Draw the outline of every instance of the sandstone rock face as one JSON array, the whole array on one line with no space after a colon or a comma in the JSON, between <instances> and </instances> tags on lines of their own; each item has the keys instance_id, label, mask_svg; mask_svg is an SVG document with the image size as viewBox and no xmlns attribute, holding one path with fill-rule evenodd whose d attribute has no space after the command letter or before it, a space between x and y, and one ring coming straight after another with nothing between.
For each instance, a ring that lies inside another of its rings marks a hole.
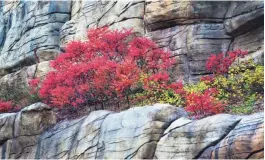
<instances>
[{"instance_id":1,"label":"sandstone rock face","mask_svg":"<svg viewBox=\"0 0 265 160\"><path fill-rule=\"evenodd\" d=\"M74 120L66 120L55 125L56 120L54 114L49 107L41 103L37 103L28 107L17 113L0 114L0 158L41 159L145 159L186 159L195 158L204 159L219 158L223 159L250 158L255 159L264 157L263 149L264 147L264 113L258 113L246 116L238 116L223 114L213 116L198 120L192 120L188 119L187 114L182 108L178 108L167 104L156 104L152 106L137 107L117 113L102 110L92 112L87 116Z\"/></svg>"},{"instance_id":2,"label":"sandstone rock face","mask_svg":"<svg viewBox=\"0 0 265 160\"><path fill-rule=\"evenodd\" d=\"M56 1L46 2L13 1L15 2L3 1L0 5L0 46L0 76L14 71L26 65L31 65L37 60L32 51L37 47L37 54L41 62L53 59L65 46L69 42L73 40L85 40L87 28L100 27L107 25L112 29L133 28L136 33L143 35L148 36L154 40L163 48L170 50L177 62L172 72L174 80L178 79L182 79L188 82L193 82L198 80L202 75L209 74L205 69L205 63L209 54L216 53L225 52L238 49L248 50L250 54L246 59L253 58L256 62L263 63L264 55L263 39L264 27L264 1L258 1L191 1L157 0L107 1L103 0L95 0L91 1Z\"/></svg>"},{"instance_id":3,"label":"sandstone rock face","mask_svg":"<svg viewBox=\"0 0 265 160\"><path fill-rule=\"evenodd\" d=\"M51 59L59 52L60 30L63 24L70 19L70 14L71 2L69 1L2 1L0 7L0 17L1 21L0 26L0 70L12 70L14 68L32 64L36 61L36 57L34 57L33 50L37 48L37 53L41 58L41 60L47 60Z\"/></svg>"}]
</instances>

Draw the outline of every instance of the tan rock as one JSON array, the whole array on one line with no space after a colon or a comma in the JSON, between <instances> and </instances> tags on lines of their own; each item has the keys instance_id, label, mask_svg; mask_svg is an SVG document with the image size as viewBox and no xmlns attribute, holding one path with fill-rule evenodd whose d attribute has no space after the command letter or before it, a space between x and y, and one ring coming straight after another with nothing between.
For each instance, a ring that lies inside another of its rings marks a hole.
<instances>
[{"instance_id":1,"label":"tan rock","mask_svg":"<svg viewBox=\"0 0 265 160\"><path fill-rule=\"evenodd\" d=\"M217 2L203 1L181 1L169 0L161 1L157 0L153 1L154 0L148 0L146 3L145 16L145 20L147 23L148 29L153 30L158 30L158 29L170 27L174 25L181 24L189 24L198 23L202 21L204 22L208 22L212 21L217 22L222 22L222 20L225 16L229 3L227 2L221 2L215 3Z\"/></svg>"}]
</instances>

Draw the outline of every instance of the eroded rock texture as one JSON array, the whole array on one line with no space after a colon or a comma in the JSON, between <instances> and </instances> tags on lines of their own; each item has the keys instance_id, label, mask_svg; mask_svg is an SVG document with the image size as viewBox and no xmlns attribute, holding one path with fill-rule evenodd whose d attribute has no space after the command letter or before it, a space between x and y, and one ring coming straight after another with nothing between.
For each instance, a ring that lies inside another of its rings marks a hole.
<instances>
[{"instance_id":1,"label":"eroded rock texture","mask_svg":"<svg viewBox=\"0 0 265 160\"><path fill-rule=\"evenodd\" d=\"M20 68L23 66L33 64L37 61L33 51L36 49L40 60L48 60L52 59L55 55L59 53L60 31L63 24L70 19L71 5L71 1L1 1L0 6L0 68L2 72L11 72L16 68Z\"/></svg>"},{"instance_id":2,"label":"eroded rock texture","mask_svg":"<svg viewBox=\"0 0 265 160\"><path fill-rule=\"evenodd\" d=\"M208 73L205 69L205 61L210 54L224 52L231 50L239 49L248 50L250 54L249 58L254 58L256 62L263 63L264 55L263 39L264 27L264 1L191 1L157 0L108 1L102 0L88 1L12 1L1 1L0 6L0 65L1 75L16 71L20 68L26 65L31 65L37 60L32 51L37 47L37 54L42 62L53 59L65 46L69 42L73 40L85 40L87 28L100 27L107 25L112 29L133 28L136 33L148 36L154 40L162 47L171 51L177 62L173 71L173 79L183 79L190 82L197 81L199 77Z\"/></svg>"},{"instance_id":3,"label":"eroded rock texture","mask_svg":"<svg viewBox=\"0 0 265 160\"><path fill-rule=\"evenodd\" d=\"M264 27L264 10L264 1L246 1L242 2L238 1L234 2L225 1L221 2L212 1L176 1L172 0L162 1L155 1L151 0L146 2L146 6L144 18L146 23L147 34L158 43L162 47L170 50L177 61L176 67L173 71L175 79L180 78L190 82L197 81L200 76L203 75L208 74L205 68L205 63L209 55L213 53L220 53L238 49L247 50L251 54L246 58L254 58L256 62L263 63L264 55L263 39Z\"/></svg>"},{"instance_id":4,"label":"eroded rock texture","mask_svg":"<svg viewBox=\"0 0 265 160\"><path fill-rule=\"evenodd\" d=\"M198 120L191 120L187 118L187 114L183 109L165 104L156 104L152 106L137 107L117 113L102 110L92 112L87 116L74 120L66 120L55 125L56 120L54 114L49 107L42 103L38 103L28 107L17 113L0 114L0 159L8 158L55 159L158 159L185 159L198 158L202 159L219 158L223 159L248 158L256 159L264 157L263 149L264 145L264 113L259 113L247 116L238 116L223 114L213 116Z\"/></svg>"},{"instance_id":5,"label":"eroded rock texture","mask_svg":"<svg viewBox=\"0 0 265 160\"><path fill-rule=\"evenodd\" d=\"M35 153L37 148L33 146L37 144L39 137L43 132L56 123L56 119L55 114L50 107L44 104L40 103L36 103L23 109L19 113L14 113L0 114L0 145L1 159L12 159L19 158L23 159L30 158L34 158Z\"/></svg>"},{"instance_id":6,"label":"eroded rock texture","mask_svg":"<svg viewBox=\"0 0 265 160\"><path fill-rule=\"evenodd\" d=\"M73 1L71 11L71 20L64 24L61 30L61 43L62 47L68 42L72 40L82 40L86 39L86 33L88 28L99 27L106 26L107 25L114 29L120 29L124 28L128 29L133 28L136 33L144 34L144 23L143 19L144 15L145 2L144 0L122 1L110 1L96 0L94 1Z\"/></svg>"},{"instance_id":7,"label":"eroded rock texture","mask_svg":"<svg viewBox=\"0 0 265 160\"><path fill-rule=\"evenodd\" d=\"M22 69L12 73L8 74L7 74L1 78L0 79L0 96L5 98L14 100L21 103L19 104L22 106L26 106L31 104L28 93L30 89L28 84L31 79L38 78L43 79L45 76L51 69L49 66L49 61L44 61L37 64L32 65L23 67Z\"/></svg>"}]
</instances>

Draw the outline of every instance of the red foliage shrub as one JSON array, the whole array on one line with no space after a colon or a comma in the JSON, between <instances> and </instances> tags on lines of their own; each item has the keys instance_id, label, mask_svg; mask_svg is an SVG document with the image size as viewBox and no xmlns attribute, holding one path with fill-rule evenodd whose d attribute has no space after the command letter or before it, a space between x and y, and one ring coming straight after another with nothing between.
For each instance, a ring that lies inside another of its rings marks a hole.
<instances>
[{"instance_id":1,"label":"red foliage shrub","mask_svg":"<svg viewBox=\"0 0 265 160\"><path fill-rule=\"evenodd\" d=\"M18 108L17 106L13 105L13 102L11 101L4 101L0 99L0 113L10 112L13 111Z\"/></svg>"},{"instance_id":2,"label":"red foliage shrub","mask_svg":"<svg viewBox=\"0 0 265 160\"><path fill-rule=\"evenodd\" d=\"M185 96L186 92L184 89L184 86L182 82L180 81L176 82L174 82L169 85L168 84L168 89L173 89L173 90L176 94L180 94L181 96Z\"/></svg>"},{"instance_id":3,"label":"red foliage shrub","mask_svg":"<svg viewBox=\"0 0 265 160\"><path fill-rule=\"evenodd\" d=\"M29 87L30 94L37 94L38 90L38 87L40 83L40 78L33 78L35 79L30 79L28 83Z\"/></svg>"},{"instance_id":4,"label":"red foliage shrub","mask_svg":"<svg viewBox=\"0 0 265 160\"><path fill-rule=\"evenodd\" d=\"M208 84L212 84L214 82L215 78L215 76L213 75L206 75L208 76L204 76L200 78L200 81L203 82L208 85Z\"/></svg>"},{"instance_id":5,"label":"red foliage shrub","mask_svg":"<svg viewBox=\"0 0 265 160\"><path fill-rule=\"evenodd\" d=\"M224 109L225 104L222 102L217 100L215 97L218 93L218 91L214 88L210 88L208 89L202 93L188 93L186 96L186 110L192 114L195 118L200 118L211 115L221 113L225 110Z\"/></svg>"},{"instance_id":6,"label":"red foliage shrub","mask_svg":"<svg viewBox=\"0 0 265 160\"><path fill-rule=\"evenodd\" d=\"M231 51L227 52L227 56L224 55L224 53L216 54L218 55L213 54L210 56L209 57L206 63L206 68L207 70L212 72L216 74L220 74L222 75L227 73L229 68L238 57L243 58L249 52L238 50L234 51Z\"/></svg>"},{"instance_id":7,"label":"red foliage shrub","mask_svg":"<svg viewBox=\"0 0 265 160\"><path fill-rule=\"evenodd\" d=\"M159 79L160 75L168 76L168 71L174 62L170 57L169 53L161 49L152 41L146 38L134 36L131 30L124 30L120 31L116 30L112 31L105 27L106 28L90 29L87 35L88 39L86 42L74 41L69 44L66 48L66 53L59 55L60 56L49 64L56 70L50 72L43 81L39 92L40 96L48 103L56 107L61 108L67 106L72 106L77 107L81 105L92 103L101 103L108 100L116 98L123 98L131 94L133 88L137 87L140 75L145 74L152 78Z\"/></svg>"}]
</instances>

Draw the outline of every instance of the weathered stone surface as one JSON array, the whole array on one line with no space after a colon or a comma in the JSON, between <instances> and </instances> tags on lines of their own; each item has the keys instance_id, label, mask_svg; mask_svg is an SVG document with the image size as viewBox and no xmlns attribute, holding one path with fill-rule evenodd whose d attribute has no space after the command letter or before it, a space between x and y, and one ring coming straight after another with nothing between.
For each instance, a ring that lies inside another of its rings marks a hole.
<instances>
[{"instance_id":1,"label":"weathered stone surface","mask_svg":"<svg viewBox=\"0 0 265 160\"><path fill-rule=\"evenodd\" d=\"M183 79L188 82L198 81L201 75L209 74L205 69L205 62L209 55L213 53L219 53L237 49L248 50L251 54L247 58L254 58L256 62L263 63L264 56L263 47L263 39L264 15L263 11L264 5L264 1L256 1L252 2L248 1L241 2L235 1L231 2L189 1L146 1L146 6L144 18L146 23L147 34L163 48L169 49L172 53L177 62L176 66L173 70L173 79Z\"/></svg>"},{"instance_id":2,"label":"weathered stone surface","mask_svg":"<svg viewBox=\"0 0 265 160\"><path fill-rule=\"evenodd\" d=\"M227 31L230 34L236 35L243 34L246 32L251 30L255 27L263 26L264 24L264 1L243 1L241 2L231 2L231 3L227 12L225 18L226 19L224 23Z\"/></svg>"},{"instance_id":3,"label":"weathered stone surface","mask_svg":"<svg viewBox=\"0 0 265 160\"><path fill-rule=\"evenodd\" d=\"M82 158L95 158L95 156L97 149L98 140L99 132L101 124L104 119L110 112L106 111L97 111L91 113L88 117L84 117L80 119L72 121L66 121L57 125L53 128L41 136L40 141L38 145L38 151L35 158L46 158L44 159L53 158Z\"/></svg>"},{"instance_id":4,"label":"weathered stone surface","mask_svg":"<svg viewBox=\"0 0 265 160\"><path fill-rule=\"evenodd\" d=\"M264 114L262 113L257 113L250 116L242 116L240 121L234 129L223 139L217 144L208 150L210 157L204 155L205 153L201 155L201 158L225 159L247 159L249 158L254 159L263 158L264 156L264 142L263 144L264 138Z\"/></svg>"},{"instance_id":5,"label":"weathered stone surface","mask_svg":"<svg viewBox=\"0 0 265 160\"><path fill-rule=\"evenodd\" d=\"M155 154L155 157L159 159L178 159L182 158L187 159L197 158L204 149L218 142L232 130L236 126L240 119L234 116L228 115L222 115L215 115L217 116L208 117L204 119L184 124L172 130L166 134L159 140Z\"/></svg>"},{"instance_id":6,"label":"weathered stone surface","mask_svg":"<svg viewBox=\"0 0 265 160\"><path fill-rule=\"evenodd\" d=\"M178 108L168 105L162 105L157 104L157 105L138 108L132 108L124 112L109 115L104 121L101 128L100 137L98 146L100 150L96 158L100 159L104 159L108 158L117 159L131 158L140 159L146 158L148 159L152 158L156 147L156 143L162 135L164 131L169 125L174 120L187 115L183 109Z\"/></svg>"},{"instance_id":7,"label":"weathered stone surface","mask_svg":"<svg viewBox=\"0 0 265 160\"><path fill-rule=\"evenodd\" d=\"M137 108L133 108L119 113L113 113L105 111L97 111L93 112L88 116L72 122L65 122L57 125L51 130L47 132L41 137L39 145L40 150L39 150L36 158L93 158L102 159L109 158L113 159L136 158L152 158L156 147L156 142L157 142L167 126L174 120L182 116L187 116L186 112L182 109L167 105L157 105Z\"/></svg>"},{"instance_id":8,"label":"weathered stone surface","mask_svg":"<svg viewBox=\"0 0 265 160\"><path fill-rule=\"evenodd\" d=\"M49 66L49 61L45 61L34 65L26 67L24 67L20 70L16 72L8 74L0 78L0 96L2 97L6 97L7 99L11 99L17 101L18 103L19 101L21 106L25 106L30 105L30 103L28 95L28 81L34 78L39 78L43 79L44 77L51 69Z\"/></svg>"},{"instance_id":9,"label":"weathered stone surface","mask_svg":"<svg viewBox=\"0 0 265 160\"><path fill-rule=\"evenodd\" d=\"M20 136L13 139L11 139L7 141L0 147L0 152L2 147L2 155L1 159L31 159L35 156L36 150L37 149L36 145L38 141L38 135L34 136Z\"/></svg>"},{"instance_id":10,"label":"weathered stone surface","mask_svg":"<svg viewBox=\"0 0 265 160\"><path fill-rule=\"evenodd\" d=\"M15 121L16 114L14 113L8 113L4 114L0 114L0 144L1 144L7 140L12 138L14 134L14 130L13 126Z\"/></svg>"},{"instance_id":11,"label":"weathered stone surface","mask_svg":"<svg viewBox=\"0 0 265 160\"><path fill-rule=\"evenodd\" d=\"M51 108L46 105L42 103L37 103L23 109L17 113L10 113L0 114L0 159L12 159L19 158L23 159L34 158L37 150L37 144L39 136L43 132L56 123L56 119L55 114L51 109Z\"/></svg>"},{"instance_id":12,"label":"weathered stone surface","mask_svg":"<svg viewBox=\"0 0 265 160\"><path fill-rule=\"evenodd\" d=\"M158 43L161 48L169 49L172 53L172 58L177 59L173 71L173 79L183 79L190 82L197 81L203 74L210 74L205 71L205 62L210 53L218 53L238 49L248 50L250 54L247 58L253 57L255 61L263 64L264 54L263 40L264 26L264 1L225 2L164 0L114 1L97 0L93 1L0 1L0 76L0 91L12 91L4 87L13 86L19 90L27 84L28 80L34 77L42 77L51 70L48 65L48 61L55 58L66 43L72 40L85 40L87 28L109 25L111 29L133 28L136 33L147 35ZM55 124L54 113L44 106L37 109L32 106L20 112L0 115L0 158L118 158L170 158L171 154L164 154L172 150L178 152L171 157L202 158L263 158L263 114L242 117L225 115L219 115L217 119L212 117L196 121L178 117L187 115L174 107L148 107L131 109L120 113L114 113L106 111L98 111L75 121L65 121L46 131L49 126ZM35 66L36 58L33 53L34 48L37 48L37 57L42 62ZM174 144L173 147L162 148L160 146ZM185 139L189 143L181 146ZM170 139L179 139L174 142ZM153 157L156 152L157 157Z\"/></svg>"},{"instance_id":13,"label":"weathered stone surface","mask_svg":"<svg viewBox=\"0 0 265 160\"><path fill-rule=\"evenodd\" d=\"M61 43L62 47L68 42L72 40L82 40L86 39L86 33L88 28L95 27L99 27L107 25L111 28L119 29L126 28L133 28L136 33L144 34L144 24L143 20L144 12L144 4L145 4L143 0L131 1L104 1L96 0L94 1L79 1L73 2L72 9L72 17L70 21L66 22L61 31Z\"/></svg>"},{"instance_id":14,"label":"weathered stone surface","mask_svg":"<svg viewBox=\"0 0 265 160\"><path fill-rule=\"evenodd\" d=\"M1 1L2 5L0 11L1 22L3 21L0 26L1 31L0 32L2 36L0 42L0 69L3 70L10 69L26 65L30 65L36 61L33 50L37 49L37 54L41 56L40 60L49 60L53 58L53 55L59 52L59 39L60 35L59 32L61 27L65 22L69 20L70 16L70 1L19 1L12 3L7 2L9 1Z\"/></svg>"},{"instance_id":15,"label":"weathered stone surface","mask_svg":"<svg viewBox=\"0 0 265 160\"><path fill-rule=\"evenodd\" d=\"M164 134L166 134L177 128L181 127L187 124L192 122L192 120L190 120L184 117L182 117L172 123L171 124L164 132Z\"/></svg>"},{"instance_id":16,"label":"weathered stone surface","mask_svg":"<svg viewBox=\"0 0 265 160\"><path fill-rule=\"evenodd\" d=\"M208 23L211 22L222 22L224 18L228 8L230 2L219 2L217 3L213 1L196 1L198 2L190 1L182 1L168 0L164 1L154 0L156 1L150 0L146 0L145 20L147 25L150 30L156 30L167 27L180 24L190 24L204 22Z\"/></svg>"},{"instance_id":17,"label":"weathered stone surface","mask_svg":"<svg viewBox=\"0 0 265 160\"><path fill-rule=\"evenodd\" d=\"M0 114L0 124L5 124L0 129L0 158L41 159L142 159L146 158L150 159L154 158L163 159L182 159L201 158L208 159L212 158L233 159L237 158L241 159L246 158L263 158L264 136L264 114L262 113L246 116L238 116L223 114L217 115L199 120L189 120L186 113L183 109L164 104L157 104L153 106L138 107L117 113L102 110L92 112L87 116L74 120L66 120L52 127L55 123L54 114L49 107L41 103L37 103L28 107L15 114Z\"/></svg>"},{"instance_id":18,"label":"weathered stone surface","mask_svg":"<svg viewBox=\"0 0 265 160\"><path fill-rule=\"evenodd\" d=\"M22 2L18 1L14 2L4 1L0 6L0 21L4 22L0 24L0 67L0 75L4 75L8 73L17 71L17 69L35 62L36 58L33 54L33 49L37 48L37 55L41 61L47 61L56 57L59 52L59 48L63 49L67 43L73 40L85 40L87 29L97 27L108 25L113 29L133 28L135 32L144 35L148 35L158 43L162 47L170 50L177 61L175 68L172 71L174 80L181 79L192 82L198 80L201 75L210 74L205 71L205 61L210 53L218 53L239 48L251 51L251 56L247 57L254 57L255 61L263 62L263 33L264 1L235 1L231 2L213 1L188 1L162 0L113 1L94 0L90 1L34 2Z\"/></svg>"},{"instance_id":19,"label":"weathered stone surface","mask_svg":"<svg viewBox=\"0 0 265 160\"><path fill-rule=\"evenodd\" d=\"M14 135L15 137L24 136L38 135L40 134L48 128L51 124L55 124L56 123L56 119L55 114L51 109L50 107L45 104L39 102L31 105L27 107L22 109L16 116L15 124L15 131Z\"/></svg>"},{"instance_id":20,"label":"weathered stone surface","mask_svg":"<svg viewBox=\"0 0 265 160\"><path fill-rule=\"evenodd\" d=\"M245 59L255 59L253 60L257 63L263 64L264 62L264 26L262 26L256 29L239 36L235 37L230 47L230 50L234 50L239 49L246 50L250 53L249 54Z\"/></svg>"},{"instance_id":21,"label":"weathered stone surface","mask_svg":"<svg viewBox=\"0 0 265 160\"><path fill-rule=\"evenodd\" d=\"M157 42L159 46L164 48L170 50L172 54L176 60L176 68L172 71L174 76L176 77L175 79L179 78L183 79L187 81L192 81L192 77L198 75L202 75L208 73L205 69L205 63L209 55L215 53L228 52L231 41L231 36L227 35L223 24L196 24L194 25L187 25L178 27L174 27L156 31L148 33L148 36Z\"/></svg>"}]
</instances>

